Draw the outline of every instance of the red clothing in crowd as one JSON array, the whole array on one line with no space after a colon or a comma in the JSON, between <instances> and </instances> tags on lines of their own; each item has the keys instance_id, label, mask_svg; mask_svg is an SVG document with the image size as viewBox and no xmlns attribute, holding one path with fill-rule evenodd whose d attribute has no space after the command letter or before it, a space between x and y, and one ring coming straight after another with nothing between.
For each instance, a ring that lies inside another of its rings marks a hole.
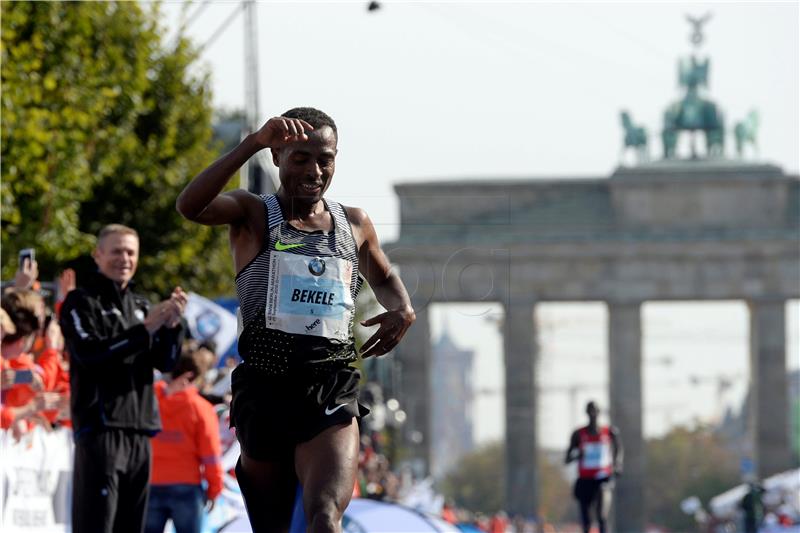
<instances>
[{"instance_id":1,"label":"red clothing in crowd","mask_svg":"<svg viewBox=\"0 0 800 533\"><path fill-rule=\"evenodd\" d=\"M36 360L37 365L43 370L42 374L45 390L65 394L69 394L70 390L69 371L62 366L61 361L61 355L55 348L47 348L39 354ZM41 413L52 423L58 420L60 424L67 427L71 427L71 422L67 419L58 419L59 410L48 410Z\"/></svg>"},{"instance_id":2,"label":"red clothing in crowd","mask_svg":"<svg viewBox=\"0 0 800 533\"><path fill-rule=\"evenodd\" d=\"M29 384L16 384L2 391L2 406L0 406L0 428L7 429L11 426L14 420L13 410L8 408L22 407L29 403L35 397L36 393ZM29 370L41 374L41 370L37 368L31 355L27 354L23 354L18 357L11 359L6 359L0 358L0 368L4 369L12 369L16 371L23 370Z\"/></svg>"},{"instance_id":3,"label":"red clothing in crowd","mask_svg":"<svg viewBox=\"0 0 800 533\"><path fill-rule=\"evenodd\" d=\"M67 392L63 390L57 390L56 386L59 381L59 375L61 371L60 356L57 350L53 348L47 348L40 353L36 360L36 364L41 368L44 385L44 390L50 391ZM69 381L67 377L67 390L68 392Z\"/></svg>"},{"instance_id":4,"label":"red clothing in crowd","mask_svg":"<svg viewBox=\"0 0 800 533\"><path fill-rule=\"evenodd\" d=\"M499 515L495 515L490 519L489 526L489 533L505 533L507 529L508 525L508 520L504 517Z\"/></svg>"},{"instance_id":5,"label":"red clothing in crowd","mask_svg":"<svg viewBox=\"0 0 800 533\"><path fill-rule=\"evenodd\" d=\"M163 430L152 439L152 450L153 454L151 480L152 485L192 484L199 485L201 481L201 472L208 484L207 499L212 500L221 493L223 485L223 474L221 464L221 449L218 418L212 405L200 396L196 387L190 386L183 390L172 394L166 394L166 384L162 381L155 384Z\"/></svg>"}]
</instances>

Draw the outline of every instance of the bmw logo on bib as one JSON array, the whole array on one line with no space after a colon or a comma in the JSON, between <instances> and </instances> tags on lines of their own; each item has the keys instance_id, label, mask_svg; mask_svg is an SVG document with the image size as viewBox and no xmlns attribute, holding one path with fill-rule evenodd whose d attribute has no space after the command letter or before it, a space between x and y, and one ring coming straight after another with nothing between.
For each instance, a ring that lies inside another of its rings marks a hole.
<instances>
[{"instance_id":1,"label":"bmw logo on bib","mask_svg":"<svg viewBox=\"0 0 800 533\"><path fill-rule=\"evenodd\" d=\"M318 258L313 258L309 263L308 268L310 273L315 276L321 276L325 271L326 267L325 260Z\"/></svg>"}]
</instances>

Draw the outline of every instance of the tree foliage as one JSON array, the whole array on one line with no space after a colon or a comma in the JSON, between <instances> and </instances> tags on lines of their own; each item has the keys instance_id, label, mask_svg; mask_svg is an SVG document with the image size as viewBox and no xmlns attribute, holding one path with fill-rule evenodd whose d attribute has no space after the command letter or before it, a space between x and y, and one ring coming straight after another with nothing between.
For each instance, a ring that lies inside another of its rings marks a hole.
<instances>
[{"instance_id":1,"label":"tree foliage","mask_svg":"<svg viewBox=\"0 0 800 533\"><path fill-rule=\"evenodd\" d=\"M452 499L457 506L474 512L493 513L504 509L504 469L505 471L503 443L495 442L484 446L465 456L460 460L443 481L441 488L444 495ZM541 452L538 458L540 480L538 484L540 492L540 512L543 518L551 522L562 522L571 512L571 490L568 483L564 478L560 467L554 464Z\"/></svg>"},{"instance_id":2,"label":"tree foliage","mask_svg":"<svg viewBox=\"0 0 800 533\"><path fill-rule=\"evenodd\" d=\"M680 501L691 496L696 496L706 503L714 496L740 483L737 455L723 443L721 438L708 428L698 428L690 430L685 428L676 428L661 438L649 440L646 446L647 465L646 470L646 498L650 522L677 531L691 531L695 526L692 518L680 511Z\"/></svg>"},{"instance_id":3,"label":"tree foliage","mask_svg":"<svg viewBox=\"0 0 800 533\"><path fill-rule=\"evenodd\" d=\"M115 221L136 228L142 241L138 278L144 291L166 295L175 284L214 296L231 292L231 272L224 231L182 221L174 208L175 198L187 181L209 163L216 153L211 146L211 111L208 75L195 73L196 52L183 37L168 47L161 42L157 3L145 10L135 2L2 2L2 273L5 280L14 274L18 249L35 246L43 280L52 277L60 267L91 252L98 229Z\"/></svg>"}]
</instances>

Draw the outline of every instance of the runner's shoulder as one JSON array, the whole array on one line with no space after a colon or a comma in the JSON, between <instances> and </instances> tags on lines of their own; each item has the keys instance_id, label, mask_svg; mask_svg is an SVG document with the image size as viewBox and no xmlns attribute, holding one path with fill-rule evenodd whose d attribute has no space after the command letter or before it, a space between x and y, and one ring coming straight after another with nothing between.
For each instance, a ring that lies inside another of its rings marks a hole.
<instances>
[{"instance_id":1,"label":"runner's shoulder","mask_svg":"<svg viewBox=\"0 0 800 533\"><path fill-rule=\"evenodd\" d=\"M377 245L377 237L374 225L364 209L355 207L341 206L343 207L356 239L359 250L364 242L370 242Z\"/></svg>"},{"instance_id":2,"label":"runner's shoulder","mask_svg":"<svg viewBox=\"0 0 800 533\"><path fill-rule=\"evenodd\" d=\"M260 196L241 188L237 188L223 193L220 195L230 199L236 202L244 215L244 218L233 226L255 226L253 229L257 228L264 218L264 201Z\"/></svg>"},{"instance_id":3,"label":"runner's shoulder","mask_svg":"<svg viewBox=\"0 0 800 533\"><path fill-rule=\"evenodd\" d=\"M348 219L352 225L359 226L371 225L371 221L369 217L364 209L358 207L354 207L346 206L342 204L342 208L343 208L346 214Z\"/></svg>"}]
</instances>

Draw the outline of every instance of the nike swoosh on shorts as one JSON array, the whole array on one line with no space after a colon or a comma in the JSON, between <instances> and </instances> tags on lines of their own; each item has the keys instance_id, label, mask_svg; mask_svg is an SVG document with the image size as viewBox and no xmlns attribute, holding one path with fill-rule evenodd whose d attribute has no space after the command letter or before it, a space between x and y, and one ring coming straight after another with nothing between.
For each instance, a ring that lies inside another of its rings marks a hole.
<instances>
[{"instance_id":1,"label":"nike swoosh on shorts","mask_svg":"<svg viewBox=\"0 0 800 533\"><path fill-rule=\"evenodd\" d=\"M338 405L332 409L328 407L325 408L325 413L326 415L330 415L334 413L340 409L346 406L348 404L340 404Z\"/></svg>"}]
</instances>

